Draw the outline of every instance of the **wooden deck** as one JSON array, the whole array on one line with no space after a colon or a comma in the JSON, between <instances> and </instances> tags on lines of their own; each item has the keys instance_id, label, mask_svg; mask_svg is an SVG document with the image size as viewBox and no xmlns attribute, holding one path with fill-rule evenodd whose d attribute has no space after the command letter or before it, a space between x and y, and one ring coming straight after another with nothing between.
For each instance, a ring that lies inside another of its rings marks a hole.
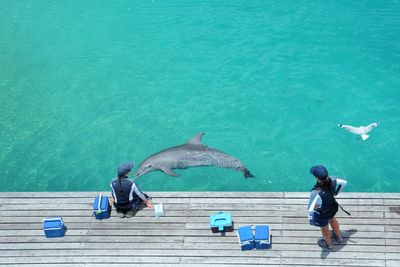
<instances>
[{"instance_id":1,"label":"wooden deck","mask_svg":"<svg viewBox=\"0 0 400 267\"><path fill-rule=\"evenodd\" d=\"M110 219L99 221L92 217L92 205L95 192L35 193L16 193L2 192L0 196L0 266L112 266L248 266L252 265L273 266L363 266L400 267L400 194L390 193L340 193L339 203L350 212L351 217L339 210L337 217L340 223L345 242L340 245L336 244L333 252L325 252L315 244L320 234L319 228L308 225L307 214L308 193L258 192L158 192L150 193L155 203L163 202L166 216L156 219L152 210L144 208L134 218L119 219L113 211ZM268 224L272 227L273 241L272 250L240 251L235 231L224 235L211 233L209 226L209 215L218 211L226 211L232 214L236 228L244 225ZM42 219L48 216L62 216L68 228L66 237L48 239L43 236Z\"/></svg>"}]
</instances>

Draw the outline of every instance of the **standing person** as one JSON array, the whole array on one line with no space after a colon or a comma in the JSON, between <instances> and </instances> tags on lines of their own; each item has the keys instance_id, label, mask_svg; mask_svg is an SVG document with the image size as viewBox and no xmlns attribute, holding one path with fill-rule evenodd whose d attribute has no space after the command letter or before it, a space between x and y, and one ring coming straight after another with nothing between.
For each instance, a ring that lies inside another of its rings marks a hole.
<instances>
[{"instance_id":1,"label":"standing person","mask_svg":"<svg viewBox=\"0 0 400 267\"><path fill-rule=\"evenodd\" d=\"M120 218L126 217L128 218L134 216L139 207L139 204L144 202L149 208L154 208L153 204L150 198L144 193L140 189L134 182L128 179L128 177L134 165L132 162L127 162L119 165L117 171L118 177L112 180L110 184L112 191L112 195L110 199L110 203L113 204L116 209L117 213Z\"/></svg>"},{"instance_id":2,"label":"standing person","mask_svg":"<svg viewBox=\"0 0 400 267\"><path fill-rule=\"evenodd\" d=\"M323 237L318 240L318 245L323 248L330 250L333 248L329 227L330 224L337 243L344 242L340 230L339 222L334 217L338 210L339 205L334 197L347 185L347 181L333 176L328 176L328 172L326 168L321 165L310 167L310 172L317 180L317 181L312 190L309 203L309 217L313 225L321 227L321 230Z\"/></svg>"}]
</instances>

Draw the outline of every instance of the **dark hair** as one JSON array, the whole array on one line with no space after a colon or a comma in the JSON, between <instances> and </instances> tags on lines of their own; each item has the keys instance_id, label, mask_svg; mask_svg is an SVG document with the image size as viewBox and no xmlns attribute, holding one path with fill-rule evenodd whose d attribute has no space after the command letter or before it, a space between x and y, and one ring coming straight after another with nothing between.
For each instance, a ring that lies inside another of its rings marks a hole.
<instances>
[{"instance_id":1,"label":"dark hair","mask_svg":"<svg viewBox=\"0 0 400 267\"><path fill-rule=\"evenodd\" d=\"M332 183L332 181L329 176L325 179L324 180L320 180L318 179L312 190L320 190L329 189Z\"/></svg>"},{"instance_id":2,"label":"dark hair","mask_svg":"<svg viewBox=\"0 0 400 267\"><path fill-rule=\"evenodd\" d=\"M124 174L120 175L118 175L118 180L120 188L120 191L118 192L123 193L124 192L122 188L121 179L122 181L122 178L126 175Z\"/></svg>"},{"instance_id":3,"label":"dark hair","mask_svg":"<svg viewBox=\"0 0 400 267\"><path fill-rule=\"evenodd\" d=\"M323 180L319 180L317 181L316 186L320 187L321 188L330 188L330 187L332 183L332 181L329 176L327 178Z\"/></svg>"}]
</instances>

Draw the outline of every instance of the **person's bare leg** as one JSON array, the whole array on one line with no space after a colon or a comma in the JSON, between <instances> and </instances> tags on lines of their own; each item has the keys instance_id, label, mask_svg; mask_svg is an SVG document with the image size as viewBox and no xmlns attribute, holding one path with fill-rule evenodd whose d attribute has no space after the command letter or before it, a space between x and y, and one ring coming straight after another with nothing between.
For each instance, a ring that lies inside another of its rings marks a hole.
<instances>
[{"instance_id":1,"label":"person's bare leg","mask_svg":"<svg viewBox=\"0 0 400 267\"><path fill-rule=\"evenodd\" d=\"M340 231L340 227L338 221L334 218L332 218L329 222L330 225L336 238L337 242L339 242L339 244L342 240L341 232Z\"/></svg>"},{"instance_id":2,"label":"person's bare leg","mask_svg":"<svg viewBox=\"0 0 400 267\"><path fill-rule=\"evenodd\" d=\"M332 244L332 242L329 229L329 225L328 225L324 227L321 227L321 231L324 239L328 247L330 247Z\"/></svg>"}]
</instances>

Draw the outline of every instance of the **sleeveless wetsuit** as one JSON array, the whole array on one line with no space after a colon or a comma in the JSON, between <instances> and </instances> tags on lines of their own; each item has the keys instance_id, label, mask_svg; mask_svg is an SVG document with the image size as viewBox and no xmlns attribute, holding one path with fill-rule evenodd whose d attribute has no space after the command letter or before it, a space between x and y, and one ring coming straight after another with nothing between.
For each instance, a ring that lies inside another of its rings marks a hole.
<instances>
[{"instance_id":1,"label":"sleeveless wetsuit","mask_svg":"<svg viewBox=\"0 0 400 267\"><path fill-rule=\"evenodd\" d=\"M318 187L318 185L315 185L312 191L309 202L309 219L313 218L317 222L313 225L321 226L322 227L327 225L329 220L333 218L338 210L338 204L335 199L335 197L346 185L348 181L334 177L330 177L331 181L331 184L329 188Z\"/></svg>"},{"instance_id":2,"label":"sleeveless wetsuit","mask_svg":"<svg viewBox=\"0 0 400 267\"><path fill-rule=\"evenodd\" d=\"M138 187L135 183L128 179L128 177L124 177L120 180L117 178L111 181L110 186L112 190L112 194L115 200L114 205L117 210L125 213L133 208L137 210L140 200L145 201L149 198L138 188Z\"/></svg>"}]
</instances>

